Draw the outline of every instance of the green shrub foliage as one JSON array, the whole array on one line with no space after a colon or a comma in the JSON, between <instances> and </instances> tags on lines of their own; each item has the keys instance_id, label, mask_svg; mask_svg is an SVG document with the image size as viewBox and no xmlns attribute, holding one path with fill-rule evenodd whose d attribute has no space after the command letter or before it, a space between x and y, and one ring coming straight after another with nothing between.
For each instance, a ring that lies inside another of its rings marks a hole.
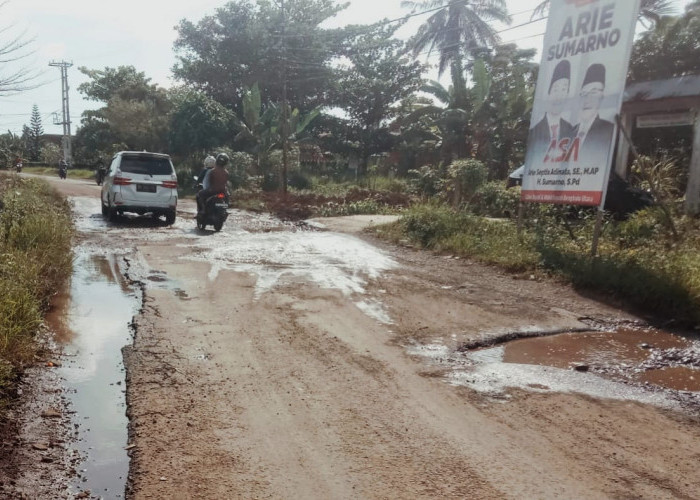
<instances>
[{"instance_id":1,"label":"green shrub foliage","mask_svg":"<svg viewBox=\"0 0 700 500\"><path fill-rule=\"evenodd\" d=\"M4 176L0 179L0 396L13 376L33 355L33 338L53 295L61 289L70 274L72 266L71 240L72 234L72 224L69 205L43 181Z\"/></svg>"}]
</instances>

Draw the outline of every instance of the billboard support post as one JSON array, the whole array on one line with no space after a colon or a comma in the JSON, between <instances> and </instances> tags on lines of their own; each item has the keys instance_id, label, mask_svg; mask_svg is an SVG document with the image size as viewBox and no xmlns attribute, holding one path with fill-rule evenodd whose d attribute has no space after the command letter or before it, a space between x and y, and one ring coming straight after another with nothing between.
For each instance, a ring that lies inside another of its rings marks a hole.
<instances>
[{"instance_id":1,"label":"billboard support post","mask_svg":"<svg viewBox=\"0 0 700 500\"><path fill-rule=\"evenodd\" d=\"M522 238L522 234L524 219L524 207L525 203L523 201L519 201L518 207L517 220L517 234L519 238Z\"/></svg>"},{"instance_id":2,"label":"billboard support post","mask_svg":"<svg viewBox=\"0 0 700 500\"><path fill-rule=\"evenodd\" d=\"M599 207L597 211L596 219L593 236L592 243L591 255L593 258L597 257L599 243L600 237L602 231L602 227L604 212L603 208Z\"/></svg>"}]
</instances>

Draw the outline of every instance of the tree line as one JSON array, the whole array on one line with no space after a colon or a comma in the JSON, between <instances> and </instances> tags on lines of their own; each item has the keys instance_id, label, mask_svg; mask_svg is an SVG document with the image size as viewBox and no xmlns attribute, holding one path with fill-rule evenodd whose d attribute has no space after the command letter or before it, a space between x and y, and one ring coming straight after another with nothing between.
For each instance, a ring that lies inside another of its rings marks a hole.
<instances>
[{"instance_id":1,"label":"tree line","mask_svg":"<svg viewBox=\"0 0 700 500\"><path fill-rule=\"evenodd\" d=\"M170 152L181 161L194 163L216 149L249 153L254 169L273 176L280 163L279 151L284 140L292 143L302 161L354 166L360 176L379 158L400 176L426 165L448 165L455 159L473 158L485 164L490 179L500 179L523 162L538 66L534 61L535 51L501 43L494 24L511 22L504 0L453 0L403 1L404 6L427 16L413 37L404 42L395 36L406 20L384 20L373 24L328 28L324 24L348 7L333 0L288 0L284 12L270 0L235 0L197 21L183 20L176 27L174 78L178 84L169 90L157 85L144 73L131 66L99 69L79 68L90 80L77 88L84 98L102 104L98 109L84 112L74 145L76 162L92 164L108 160L115 151L126 149ZM669 1L644 0L641 16L649 28L636 42L629 77L648 80L659 74L668 76L697 70L698 1L688 6L683 16L669 16ZM449 74L449 85L424 79L427 54L437 54L439 75ZM286 83L289 108L283 109L283 89ZM290 117L290 127L282 127L284 116ZM546 13L547 1L535 13Z\"/></svg>"}]
</instances>

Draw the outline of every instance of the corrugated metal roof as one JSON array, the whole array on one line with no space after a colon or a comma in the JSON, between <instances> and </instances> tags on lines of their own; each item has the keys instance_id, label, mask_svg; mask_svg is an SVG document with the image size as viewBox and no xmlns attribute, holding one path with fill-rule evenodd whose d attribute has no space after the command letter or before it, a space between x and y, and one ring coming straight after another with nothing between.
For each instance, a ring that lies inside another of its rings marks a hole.
<instances>
[{"instance_id":1,"label":"corrugated metal roof","mask_svg":"<svg viewBox=\"0 0 700 500\"><path fill-rule=\"evenodd\" d=\"M700 97L700 75L688 75L669 79L632 83L626 87L624 97L624 102L647 101L678 97Z\"/></svg>"}]
</instances>

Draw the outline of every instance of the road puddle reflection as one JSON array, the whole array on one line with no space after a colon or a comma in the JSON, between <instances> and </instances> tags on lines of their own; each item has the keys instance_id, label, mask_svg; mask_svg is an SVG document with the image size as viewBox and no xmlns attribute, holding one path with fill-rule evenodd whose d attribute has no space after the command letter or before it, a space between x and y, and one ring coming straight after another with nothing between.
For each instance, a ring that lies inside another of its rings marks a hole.
<instances>
[{"instance_id":1,"label":"road puddle reflection","mask_svg":"<svg viewBox=\"0 0 700 500\"><path fill-rule=\"evenodd\" d=\"M129 325L139 303L137 295L123 279L117 269L115 259L92 255L78 249L69 293L59 299L49 321L63 350L63 364L59 372L64 381L69 408L72 413L76 440L72 446L79 451L79 458L75 464L77 475L73 486L76 492L88 490L96 497L109 498L123 498L129 465L129 458L125 449L128 440L125 394L125 378L121 349L132 341Z\"/></svg>"}]
</instances>

